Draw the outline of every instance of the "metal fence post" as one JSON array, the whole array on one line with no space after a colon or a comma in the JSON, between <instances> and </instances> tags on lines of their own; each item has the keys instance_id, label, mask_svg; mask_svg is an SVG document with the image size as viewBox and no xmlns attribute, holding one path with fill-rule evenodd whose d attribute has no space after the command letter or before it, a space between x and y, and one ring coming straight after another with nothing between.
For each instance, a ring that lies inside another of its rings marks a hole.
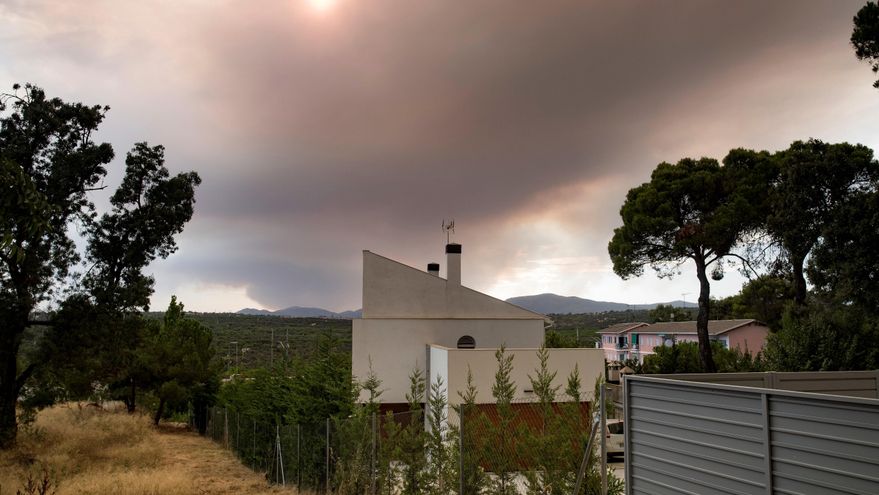
<instances>
[{"instance_id":1,"label":"metal fence post","mask_svg":"<svg viewBox=\"0 0 879 495\"><path fill-rule=\"evenodd\" d=\"M592 426L582 461L576 477L574 494L579 494L585 477L591 452L594 444L593 443L595 435L599 426L600 421L595 421Z\"/></svg>"},{"instance_id":2,"label":"metal fence post","mask_svg":"<svg viewBox=\"0 0 879 495\"><path fill-rule=\"evenodd\" d=\"M281 485L286 487L286 482L283 461L282 447L280 433L280 429L279 424L276 423L276 449L277 453L276 458L278 467L278 471L275 472L279 473L281 478Z\"/></svg>"},{"instance_id":3,"label":"metal fence post","mask_svg":"<svg viewBox=\"0 0 879 495\"><path fill-rule=\"evenodd\" d=\"M761 395L761 411L763 432L763 439L764 469L766 474L765 483L766 493L770 495L773 493L772 455L771 440L770 416L769 407L769 395L764 391Z\"/></svg>"},{"instance_id":4,"label":"metal fence post","mask_svg":"<svg viewBox=\"0 0 879 495\"><path fill-rule=\"evenodd\" d=\"M377 420L376 413L373 411L371 418L372 435L370 479L370 494L375 495L376 491L376 459L377 437Z\"/></svg>"},{"instance_id":5,"label":"metal fence post","mask_svg":"<svg viewBox=\"0 0 879 495\"><path fill-rule=\"evenodd\" d=\"M606 386L603 382L600 386L600 413L601 427L600 429L601 445L600 453L601 457L601 461L600 465L601 469L601 495L607 495L607 450L606 441L607 437L606 414Z\"/></svg>"},{"instance_id":6,"label":"metal fence post","mask_svg":"<svg viewBox=\"0 0 879 495\"><path fill-rule=\"evenodd\" d=\"M330 419L329 416L326 420L326 447L325 451L326 473L326 479L325 483L326 491L325 493L330 493Z\"/></svg>"},{"instance_id":7,"label":"metal fence post","mask_svg":"<svg viewBox=\"0 0 879 495\"><path fill-rule=\"evenodd\" d=\"M460 408L459 421L459 495L464 495L464 478L465 474L464 469L464 457L465 453L464 446L464 427L465 423L464 419L465 413L465 406L463 403Z\"/></svg>"},{"instance_id":8,"label":"metal fence post","mask_svg":"<svg viewBox=\"0 0 879 495\"><path fill-rule=\"evenodd\" d=\"M229 449L230 445L229 440L229 433L228 414L228 410L224 407L224 427L223 442L224 448Z\"/></svg>"},{"instance_id":9,"label":"metal fence post","mask_svg":"<svg viewBox=\"0 0 879 495\"><path fill-rule=\"evenodd\" d=\"M302 485L301 484L301 425L297 423L297 438L296 447L297 469L297 490L301 492Z\"/></svg>"},{"instance_id":10,"label":"metal fence post","mask_svg":"<svg viewBox=\"0 0 879 495\"><path fill-rule=\"evenodd\" d=\"M632 462L631 422L630 397L629 399L630 389L630 384L627 376L621 376L623 401L624 446L624 477L625 493L630 495L632 483Z\"/></svg>"}]
</instances>

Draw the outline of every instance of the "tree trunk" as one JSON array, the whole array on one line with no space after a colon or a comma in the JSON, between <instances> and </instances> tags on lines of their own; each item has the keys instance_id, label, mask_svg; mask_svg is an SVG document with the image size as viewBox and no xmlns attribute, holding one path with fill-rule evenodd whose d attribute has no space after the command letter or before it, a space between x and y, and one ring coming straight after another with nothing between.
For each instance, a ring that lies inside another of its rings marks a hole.
<instances>
[{"instance_id":1,"label":"tree trunk","mask_svg":"<svg viewBox=\"0 0 879 495\"><path fill-rule=\"evenodd\" d=\"M207 413L208 407L204 400L197 399L194 400L193 409L194 423L199 434L204 435L206 434L207 420Z\"/></svg>"},{"instance_id":2,"label":"tree trunk","mask_svg":"<svg viewBox=\"0 0 879 495\"><path fill-rule=\"evenodd\" d=\"M130 386L128 396L126 400L127 412L130 413L134 413L136 409L136 385L135 381L132 377L130 380Z\"/></svg>"},{"instance_id":3,"label":"tree trunk","mask_svg":"<svg viewBox=\"0 0 879 495\"><path fill-rule=\"evenodd\" d=\"M158 426L158 425L163 414L165 403L165 399L161 398L154 417L154 425Z\"/></svg>"},{"instance_id":4,"label":"tree trunk","mask_svg":"<svg viewBox=\"0 0 879 495\"><path fill-rule=\"evenodd\" d=\"M807 288L804 273L805 256L791 254L791 265L795 292L794 295L794 300L797 305L801 306L805 303L807 292Z\"/></svg>"},{"instance_id":5,"label":"tree trunk","mask_svg":"<svg viewBox=\"0 0 879 495\"><path fill-rule=\"evenodd\" d=\"M15 353L8 347L10 338L4 333L0 347L0 450L8 449L14 445L17 433L16 410L17 397L16 382L17 375Z\"/></svg>"},{"instance_id":6,"label":"tree trunk","mask_svg":"<svg viewBox=\"0 0 879 495\"><path fill-rule=\"evenodd\" d=\"M701 361L705 372L709 373L713 373L717 372L716 366L713 359L711 345L708 330L710 295L710 286L706 272L707 269L704 258L697 256L695 259L697 271L697 276L700 283L700 290L698 302L699 308L696 327Z\"/></svg>"},{"instance_id":7,"label":"tree trunk","mask_svg":"<svg viewBox=\"0 0 879 495\"><path fill-rule=\"evenodd\" d=\"M8 449L14 445L17 434L17 424L16 409L18 398L22 383L18 373L18 365L17 358L23 333L27 325L28 311L13 311L9 321L0 323L0 450Z\"/></svg>"}]
</instances>

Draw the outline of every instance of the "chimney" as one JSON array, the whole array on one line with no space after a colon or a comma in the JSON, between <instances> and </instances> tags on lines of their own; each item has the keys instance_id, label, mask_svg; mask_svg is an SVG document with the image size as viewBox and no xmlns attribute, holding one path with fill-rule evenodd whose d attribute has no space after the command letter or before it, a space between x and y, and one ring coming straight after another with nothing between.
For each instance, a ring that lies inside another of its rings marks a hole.
<instances>
[{"instance_id":1,"label":"chimney","mask_svg":"<svg viewBox=\"0 0 879 495\"><path fill-rule=\"evenodd\" d=\"M429 274L433 275L438 277L439 275L440 265L437 263L429 263L427 266L427 270Z\"/></svg>"},{"instance_id":2,"label":"chimney","mask_svg":"<svg viewBox=\"0 0 879 495\"><path fill-rule=\"evenodd\" d=\"M454 285L461 285L461 259L462 245L455 243L446 244L447 264L447 282Z\"/></svg>"}]
</instances>

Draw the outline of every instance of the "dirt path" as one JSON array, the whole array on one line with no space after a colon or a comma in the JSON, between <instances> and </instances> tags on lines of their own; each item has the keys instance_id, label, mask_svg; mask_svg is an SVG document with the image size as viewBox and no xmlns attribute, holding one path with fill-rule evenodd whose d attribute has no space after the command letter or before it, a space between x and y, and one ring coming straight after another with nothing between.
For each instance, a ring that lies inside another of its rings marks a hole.
<instances>
[{"instance_id":1,"label":"dirt path","mask_svg":"<svg viewBox=\"0 0 879 495\"><path fill-rule=\"evenodd\" d=\"M242 464L231 452L224 449L209 439L175 426L161 426L158 431L157 440L161 446L162 456L157 467L177 470L182 469L190 473L193 484L199 488L199 493L210 494L233 494L296 493L295 489L290 488L270 487L262 474L253 472Z\"/></svg>"},{"instance_id":2,"label":"dirt path","mask_svg":"<svg viewBox=\"0 0 879 495\"><path fill-rule=\"evenodd\" d=\"M17 446L10 451L0 451L0 495L11 494L24 487L29 481L46 482L61 495L192 495L211 494L228 495L283 494L296 495L294 487L274 487L269 485L262 473L254 472L242 464L233 454L210 440L179 426L169 424L154 428L146 416L128 414L123 411L111 411L61 405L41 411L34 428L20 433Z\"/></svg>"}]
</instances>

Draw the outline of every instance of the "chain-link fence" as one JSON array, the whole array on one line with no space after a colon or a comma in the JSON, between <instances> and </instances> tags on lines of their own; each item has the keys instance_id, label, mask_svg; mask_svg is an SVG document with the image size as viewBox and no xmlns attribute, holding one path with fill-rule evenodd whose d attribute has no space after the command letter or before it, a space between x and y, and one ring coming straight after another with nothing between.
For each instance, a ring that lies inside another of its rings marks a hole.
<instances>
[{"instance_id":1,"label":"chain-link fence","mask_svg":"<svg viewBox=\"0 0 879 495\"><path fill-rule=\"evenodd\" d=\"M577 493L600 493L599 463L595 454L585 455L593 421L586 403L555 403L547 405L522 401L503 406L488 404L452 407L441 411L419 409L381 414L364 407L348 418L331 418L316 424L287 424L259 419L230 409L214 408L209 412L207 435L236 454L242 463L265 475L269 483L294 487L306 492L373 495L386 494L444 494L475 495L479 494L574 493L578 474L582 469L585 475ZM610 493L621 493L611 481Z\"/></svg>"}]
</instances>

